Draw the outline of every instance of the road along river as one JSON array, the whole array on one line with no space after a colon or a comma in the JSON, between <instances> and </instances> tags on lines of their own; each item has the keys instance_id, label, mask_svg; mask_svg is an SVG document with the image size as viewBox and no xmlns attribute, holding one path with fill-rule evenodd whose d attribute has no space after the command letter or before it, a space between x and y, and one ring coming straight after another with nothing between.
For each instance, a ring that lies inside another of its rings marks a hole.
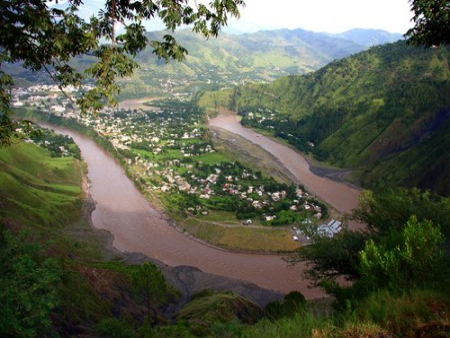
<instances>
[{"instance_id":1,"label":"road along river","mask_svg":"<svg viewBox=\"0 0 450 338\"><path fill-rule=\"evenodd\" d=\"M211 247L189 238L172 227L167 219L154 209L126 175L123 169L113 158L90 139L76 132L59 127L51 126L56 132L71 136L80 148L83 157L88 167L88 176L90 183L90 195L96 203L96 208L92 214L92 220L95 228L104 229L112 233L114 237L113 246L123 252L139 252L170 266L189 265L211 274L233 278L253 283L263 288L285 293L296 290L301 292L308 298L314 298L324 296L320 290L307 288L308 283L302 279L302 272L303 266L288 267L281 257L276 255L249 254L230 252Z\"/></svg>"},{"instance_id":2,"label":"road along river","mask_svg":"<svg viewBox=\"0 0 450 338\"><path fill-rule=\"evenodd\" d=\"M222 109L219 114L210 120L209 125L222 128L240 136L256 144L270 153L278 160L295 176L298 181L306 187L313 193L340 211L348 213L359 205L359 200L360 190L349 186L345 184L333 181L329 179L318 176L311 172L309 164L301 154L288 146L281 144L250 129L243 127L237 119L236 113ZM351 228L359 226L356 224L352 224Z\"/></svg>"}]
</instances>

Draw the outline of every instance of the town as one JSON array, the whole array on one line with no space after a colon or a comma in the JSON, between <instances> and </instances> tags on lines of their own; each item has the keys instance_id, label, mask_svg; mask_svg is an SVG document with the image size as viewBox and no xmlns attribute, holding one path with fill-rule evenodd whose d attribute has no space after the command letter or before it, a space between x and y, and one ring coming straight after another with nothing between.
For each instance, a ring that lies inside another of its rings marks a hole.
<instances>
[{"instance_id":1,"label":"town","mask_svg":"<svg viewBox=\"0 0 450 338\"><path fill-rule=\"evenodd\" d=\"M24 89L15 89L12 104L17 108L28 110L35 110L73 120L95 131L109 142L125 161L129 175L144 193L151 198L155 198L162 202L166 211L173 216L178 215L201 219L205 216L219 212L227 212L240 226L295 226L291 230L293 240L298 241L300 236L303 242L309 240L308 235L299 229L319 224L329 217L327 206L310 195L303 186L289 185L277 181L249 168L217 151L211 141L210 131L206 127L206 114L192 103L173 100L152 101L146 109L105 109L97 115L81 115L72 103L78 92L73 88L68 88L65 96L56 88L45 84ZM271 120L270 113L265 112L268 118L260 118L261 122ZM331 236L336 232L327 232L326 235ZM327 224L323 224L316 229L321 229ZM90 89L85 86L83 90ZM254 118L250 112L249 117Z\"/></svg>"}]
</instances>

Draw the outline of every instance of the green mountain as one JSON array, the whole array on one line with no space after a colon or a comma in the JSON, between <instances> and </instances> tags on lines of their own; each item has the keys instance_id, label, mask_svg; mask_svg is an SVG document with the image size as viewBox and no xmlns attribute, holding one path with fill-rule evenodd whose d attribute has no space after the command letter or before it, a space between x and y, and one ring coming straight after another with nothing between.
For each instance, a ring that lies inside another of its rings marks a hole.
<instances>
[{"instance_id":1,"label":"green mountain","mask_svg":"<svg viewBox=\"0 0 450 338\"><path fill-rule=\"evenodd\" d=\"M218 37L207 40L189 30L177 31L174 35L180 45L186 48L189 54L183 62L171 62L166 64L164 60L158 60L149 48L139 54L136 59L141 67L132 78L122 80L123 98L142 96L167 94L182 93L192 95L200 89L215 89L255 82L270 82L281 77L291 74L304 74L320 68L334 59L343 57L368 48L348 40L329 36L325 34L315 33L298 29L293 31L287 30L265 31L241 35L230 35L222 32ZM147 33L149 41L156 40L160 41L167 32L163 31Z\"/></svg>"},{"instance_id":2,"label":"green mountain","mask_svg":"<svg viewBox=\"0 0 450 338\"><path fill-rule=\"evenodd\" d=\"M336 61L313 73L302 76L289 76L267 85L250 85L234 89L229 102L230 107L244 114L244 123L257 127L275 130L277 135L283 137L301 149L308 150L308 141L314 143L315 147L309 149L319 158L339 167L352 168L363 186L381 189L392 185L417 186L430 189L444 195L450 195L450 159L448 150L450 146L450 93L449 48L427 50L408 46L403 41L392 44L379 46L348 58ZM265 120L249 117L249 112L267 115ZM222 104L224 93L220 92ZM267 111L278 112L273 115Z\"/></svg>"},{"instance_id":3,"label":"green mountain","mask_svg":"<svg viewBox=\"0 0 450 338\"><path fill-rule=\"evenodd\" d=\"M392 43L397 41L403 39L403 35L396 33L391 33L383 30L373 29L364 29L356 28L342 33L336 34L331 34L330 36L336 37L349 40L363 46L369 47L382 44L388 43Z\"/></svg>"},{"instance_id":4,"label":"green mountain","mask_svg":"<svg viewBox=\"0 0 450 338\"><path fill-rule=\"evenodd\" d=\"M139 54L137 60L143 67L153 71L180 76L184 75L194 79L206 78L212 80L224 81L224 77L228 77L230 81L252 80L257 81L269 81L290 74L302 74L318 68L334 59L343 57L361 50L365 48L352 41L297 29L291 30L261 31L252 34L236 35L221 34L218 38L205 39L189 30L184 30L176 32L175 36L179 43L190 52L185 61L181 63L171 63L167 65L156 58L149 49ZM161 31L148 34L149 40L159 40L168 32Z\"/></svg>"},{"instance_id":5,"label":"green mountain","mask_svg":"<svg viewBox=\"0 0 450 338\"><path fill-rule=\"evenodd\" d=\"M177 41L190 52L182 63L172 62L166 64L164 60L159 60L149 47L135 57L141 67L132 78L119 79L122 86L122 98L157 96L175 94L194 94L201 88L215 89L255 82L269 82L290 74L303 74L316 70L332 61L367 49L366 41L384 43L390 41L389 33L369 30L358 30L359 35L330 36L325 33L316 33L300 29L292 30L287 29L268 31L262 31L250 34L236 35L221 33L218 38L205 39L187 29L173 33ZM34 83L53 83L47 72L32 72L24 69L18 64L4 64L5 71L13 75L19 85L30 85ZM71 63L78 69L83 70L96 60L90 56L75 58ZM161 41L167 30L147 33L149 41L157 40Z\"/></svg>"}]
</instances>

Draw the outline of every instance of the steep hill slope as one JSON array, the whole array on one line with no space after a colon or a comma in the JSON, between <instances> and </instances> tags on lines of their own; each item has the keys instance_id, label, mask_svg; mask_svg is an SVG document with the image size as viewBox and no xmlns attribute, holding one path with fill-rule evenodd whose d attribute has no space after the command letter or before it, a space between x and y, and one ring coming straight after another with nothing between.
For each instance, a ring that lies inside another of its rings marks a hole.
<instances>
[{"instance_id":1,"label":"steep hill slope","mask_svg":"<svg viewBox=\"0 0 450 338\"><path fill-rule=\"evenodd\" d=\"M71 157L59 158L52 157L49 151L33 144L21 143L16 145L0 149L0 222L8 224L17 222L34 227L58 226L67 222L81 213L81 204L80 197L82 193L81 187L82 165Z\"/></svg>"},{"instance_id":2,"label":"steep hill slope","mask_svg":"<svg viewBox=\"0 0 450 338\"><path fill-rule=\"evenodd\" d=\"M421 186L446 195L450 194L450 179L447 174L450 168L449 152L450 146L450 77L449 62L450 50L445 48L429 50L409 47L403 41L394 44L379 46L351 57L334 62L316 72L303 76L292 76L283 78L269 85L250 85L233 90L229 105L245 115L244 123L276 131L278 135L287 139L301 149L308 150L307 142L315 143L315 148L308 147L320 158L340 167L353 168L364 186L382 188L391 185ZM278 113L265 116L265 120L250 117L249 112L256 112L263 117L265 108Z\"/></svg>"}]
</instances>

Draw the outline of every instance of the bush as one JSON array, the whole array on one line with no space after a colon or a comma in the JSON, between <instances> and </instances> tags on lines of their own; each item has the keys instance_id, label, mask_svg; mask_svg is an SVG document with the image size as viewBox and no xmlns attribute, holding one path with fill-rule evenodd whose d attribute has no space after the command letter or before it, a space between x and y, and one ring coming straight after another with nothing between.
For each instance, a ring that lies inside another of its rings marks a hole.
<instances>
[{"instance_id":1,"label":"bush","mask_svg":"<svg viewBox=\"0 0 450 338\"><path fill-rule=\"evenodd\" d=\"M419 222L416 216L411 216L404 229L400 232L393 230L377 244L372 239L367 243L365 248L361 253L361 270L363 277L359 283L367 284L369 289L380 288L386 287L395 290L404 289L409 286L424 285L428 283L443 281L446 275L446 265L444 259L444 249L443 251L444 237L438 227L434 226L431 221L427 221Z\"/></svg>"},{"instance_id":2,"label":"bush","mask_svg":"<svg viewBox=\"0 0 450 338\"><path fill-rule=\"evenodd\" d=\"M394 295L385 289L372 294L365 299L360 301L355 304L355 318L353 318L356 324L362 322L373 323L389 331L399 337L411 336L417 330L418 326L424 323L446 323L448 319L446 317L450 309L450 302L449 295L442 292L431 290L414 290L410 292L405 292L400 295Z\"/></svg>"},{"instance_id":3,"label":"bush","mask_svg":"<svg viewBox=\"0 0 450 338\"><path fill-rule=\"evenodd\" d=\"M300 313L304 313L306 309L306 300L302 293L294 291L285 296L283 302L275 301L270 303L266 305L265 310L267 317L273 319L279 319L283 317L291 317L291 318Z\"/></svg>"},{"instance_id":4,"label":"bush","mask_svg":"<svg viewBox=\"0 0 450 338\"><path fill-rule=\"evenodd\" d=\"M38 243L34 243L30 232L22 231L17 236L0 226L0 337L32 337L44 335L51 330L50 312L59 302L58 291L61 284L62 271L59 262L55 259L46 257L44 247Z\"/></svg>"},{"instance_id":5,"label":"bush","mask_svg":"<svg viewBox=\"0 0 450 338\"><path fill-rule=\"evenodd\" d=\"M130 338L138 337L138 336L133 326L122 320L114 318L105 318L98 324L95 327L96 332L102 337L109 338L121 338L125 337Z\"/></svg>"}]
</instances>

